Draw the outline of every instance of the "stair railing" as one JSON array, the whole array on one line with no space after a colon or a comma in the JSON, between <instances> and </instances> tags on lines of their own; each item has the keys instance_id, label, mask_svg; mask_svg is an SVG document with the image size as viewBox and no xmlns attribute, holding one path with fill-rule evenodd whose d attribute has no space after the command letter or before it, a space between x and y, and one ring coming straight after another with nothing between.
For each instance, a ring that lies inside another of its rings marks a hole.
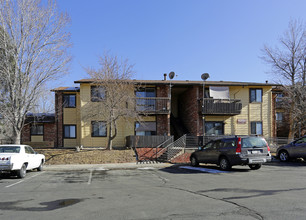
<instances>
[{"instance_id":1,"label":"stair railing","mask_svg":"<svg viewBox=\"0 0 306 220\"><path fill-rule=\"evenodd\" d=\"M172 135L171 137L170 137L166 140L160 144L155 147L155 158L156 162L159 156L160 155L164 153L167 149L167 146L171 145L172 142L173 144L173 139L174 139ZM162 149L158 151L159 148L163 148ZM165 145L166 147L161 147Z\"/></svg>"},{"instance_id":2,"label":"stair railing","mask_svg":"<svg viewBox=\"0 0 306 220\"><path fill-rule=\"evenodd\" d=\"M174 142L170 144L166 147L167 149L167 160L170 161L174 158L181 154L185 150L186 146L186 134L185 134L182 136Z\"/></svg>"}]
</instances>

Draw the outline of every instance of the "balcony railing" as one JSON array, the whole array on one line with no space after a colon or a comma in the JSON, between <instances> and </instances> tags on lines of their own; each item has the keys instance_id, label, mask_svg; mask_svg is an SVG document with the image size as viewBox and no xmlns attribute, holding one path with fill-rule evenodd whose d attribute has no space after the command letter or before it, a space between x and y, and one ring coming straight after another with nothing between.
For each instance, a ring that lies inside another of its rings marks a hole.
<instances>
[{"instance_id":1,"label":"balcony railing","mask_svg":"<svg viewBox=\"0 0 306 220\"><path fill-rule=\"evenodd\" d=\"M205 98L203 104L203 99L200 99L199 102L199 110L202 114L207 115L237 115L241 113L242 106L242 102L241 104L240 100L234 99L219 99Z\"/></svg>"},{"instance_id":2,"label":"balcony railing","mask_svg":"<svg viewBox=\"0 0 306 220\"><path fill-rule=\"evenodd\" d=\"M136 111L143 114L169 114L170 112L170 98L166 97L152 97L148 98L136 98Z\"/></svg>"},{"instance_id":3,"label":"balcony railing","mask_svg":"<svg viewBox=\"0 0 306 220\"><path fill-rule=\"evenodd\" d=\"M275 101L275 108L278 109L282 109L286 107L284 100L285 101L283 98L276 98Z\"/></svg>"}]
</instances>

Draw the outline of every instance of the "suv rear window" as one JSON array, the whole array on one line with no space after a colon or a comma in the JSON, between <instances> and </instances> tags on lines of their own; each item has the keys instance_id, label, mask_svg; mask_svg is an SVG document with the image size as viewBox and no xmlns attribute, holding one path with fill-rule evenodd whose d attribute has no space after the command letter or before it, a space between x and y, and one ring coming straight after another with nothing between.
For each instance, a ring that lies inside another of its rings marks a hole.
<instances>
[{"instance_id":1,"label":"suv rear window","mask_svg":"<svg viewBox=\"0 0 306 220\"><path fill-rule=\"evenodd\" d=\"M263 138L257 137L248 137L246 138L242 138L242 147L244 148L261 147L265 147L267 146L266 142Z\"/></svg>"}]
</instances>

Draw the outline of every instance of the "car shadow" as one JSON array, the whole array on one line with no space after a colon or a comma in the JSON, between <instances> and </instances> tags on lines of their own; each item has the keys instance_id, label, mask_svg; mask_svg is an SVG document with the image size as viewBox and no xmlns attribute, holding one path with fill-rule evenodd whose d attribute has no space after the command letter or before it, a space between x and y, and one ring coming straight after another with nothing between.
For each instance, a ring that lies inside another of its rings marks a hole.
<instances>
[{"instance_id":1,"label":"car shadow","mask_svg":"<svg viewBox=\"0 0 306 220\"><path fill-rule=\"evenodd\" d=\"M219 167L215 165L204 165L200 164L199 166L195 167L193 167L189 164L175 164L175 165L168 167L160 169L160 171L161 171L174 174L193 174L197 173L208 174L219 174L228 173L243 172L247 172L251 171L249 167L232 167L232 169L228 171L224 171Z\"/></svg>"},{"instance_id":2,"label":"car shadow","mask_svg":"<svg viewBox=\"0 0 306 220\"><path fill-rule=\"evenodd\" d=\"M18 179L17 176L15 176L9 173L0 173L0 180L5 179Z\"/></svg>"},{"instance_id":3,"label":"car shadow","mask_svg":"<svg viewBox=\"0 0 306 220\"><path fill-rule=\"evenodd\" d=\"M12 174L9 172L2 172L4 173L0 173L0 180L5 179L21 179L18 177L16 176L18 175ZM34 170L27 170L27 175L30 173L34 172L38 172Z\"/></svg>"},{"instance_id":4,"label":"car shadow","mask_svg":"<svg viewBox=\"0 0 306 220\"><path fill-rule=\"evenodd\" d=\"M288 167L305 166L306 166L306 161L302 159L298 158L299 159L293 159L287 162L281 162L281 161L276 159L268 163L263 164L266 166L271 166Z\"/></svg>"}]
</instances>

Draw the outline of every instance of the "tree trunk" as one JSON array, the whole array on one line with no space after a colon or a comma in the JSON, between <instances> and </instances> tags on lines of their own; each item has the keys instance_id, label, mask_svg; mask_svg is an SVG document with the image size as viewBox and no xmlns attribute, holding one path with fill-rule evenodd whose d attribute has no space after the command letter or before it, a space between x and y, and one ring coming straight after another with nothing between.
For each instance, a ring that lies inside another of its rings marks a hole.
<instances>
[{"instance_id":1,"label":"tree trunk","mask_svg":"<svg viewBox=\"0 0 306 220\"><path fill-rule=\"evenodd\" d=\"M111 121L109 128L109 132L107 133L109 133L108 138L107 150L112 150L112 123Z\"/></svg>"},{"instance_id":2,"label":"tree trunk","mask_svg":"<svg viewBox=\"0 0 306 220\"><path fill-rule=\"evenodd\" d=\"M21 131L17 130L19 129L14 128L13 131L13 140L12 138L13 144L19 144L17 145L21 144Z\"/></svg>"},{"instance_id":3,"label":"tree trunk","mask_svg":"<svg viewBox=\"0 0 306 220\"><path fill-rule=\"evenodd\" d=\"M294 108L294 102L292 102L290 106L289 119L289 130L288 139L289 139L288 142L290 142L289 140L294 139L294 133L295 135L294 128L294 121L293 116L294 118L293 114Z\"/></svg>"}]
</instances>

